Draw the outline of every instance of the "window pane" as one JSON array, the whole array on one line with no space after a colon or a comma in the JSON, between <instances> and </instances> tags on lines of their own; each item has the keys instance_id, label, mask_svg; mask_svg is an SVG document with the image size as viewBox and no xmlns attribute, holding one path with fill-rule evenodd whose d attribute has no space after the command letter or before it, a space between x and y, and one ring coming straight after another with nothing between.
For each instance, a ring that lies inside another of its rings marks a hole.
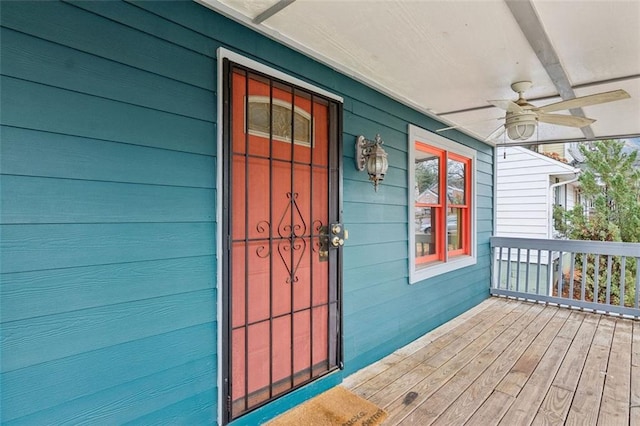
<instances>
[{"instance_id":1,"label":"window pane","mask_svg":"<svg viewBox=\"0 0 640 426\"><path fill-rule=\"evenodd\" d=\"M416 203L435 204L439 204L439 157L433 154L421 151L416 149L415 169Z\"/></svg>"},{"instance_id":2,"label":"window pane","mask_svg":"<svg viewBox=\"0 0 640 426\"><path fill-rule=\"evenodd\" d=\"M432 260L437 260L431 256L436 254L437 250L436 242L436 238L439 233L436 225L437 221L437 207L415 207L415 250L416 264L419 265Z\"/></svg>"},{"instance_id":3,"label":"window pane","mask_svg":"<svg viewBox=\"0 0 640 426\"><path fill-rule=\"evenodd\" d=\"M463 232L466 232L463 228L463 214L466 209L454 208L449 208L447 216L447 250L450 251L458 250L463 248Z\"/></svg>"},{"instance_id":4,"label":"window pane","mask_svg":"<svg viewBox=\"0 0 640 426\"><path fill-rule=\"evenodd\" d=\"M461 161L449 159L447 165L447 176L448 182L447 195L449 203L455 205L465 205L465 199L466 201L465 192L466 170L465 163Z\"/></svg>"}]
</instances>

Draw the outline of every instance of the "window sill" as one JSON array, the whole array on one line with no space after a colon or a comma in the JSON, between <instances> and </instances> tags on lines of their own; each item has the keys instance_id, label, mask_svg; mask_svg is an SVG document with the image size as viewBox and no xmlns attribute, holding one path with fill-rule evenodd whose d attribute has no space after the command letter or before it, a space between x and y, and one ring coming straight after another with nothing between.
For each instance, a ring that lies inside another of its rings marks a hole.
<instances>
[{"instance_id":1,"label":"window sill","mask_svg":"<svg viewBox=\"0 0 640 426\"><path fill-rule=\"evenodd\" d=\"M410 284L416 284L424 280L462 268L474 265L478 262L475 256L460 256L451 259L447 262L440 262L432 264L422 269L416 270L413 266L410 272Z\"/></svg>"}]
</instances>

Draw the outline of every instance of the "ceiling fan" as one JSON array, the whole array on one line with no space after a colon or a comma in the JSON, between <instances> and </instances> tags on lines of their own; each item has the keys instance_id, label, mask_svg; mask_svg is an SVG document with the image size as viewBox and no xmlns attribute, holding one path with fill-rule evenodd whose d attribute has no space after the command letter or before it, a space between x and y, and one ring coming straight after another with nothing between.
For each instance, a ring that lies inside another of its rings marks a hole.
<instances>
[{"instance_id":1,"label":"ceiling fan","mask_svg":"<svg viewBox=\"0 0 640 426\"><path fill-rule=\"evenodd\" d=\"M518 99L514 101L508 100L488 100L489 103L506 111L506 115L497 119L504 119L505 123L485 139L488 140L494 139L506 132L510 140L526 140L532 136L539 122L579 128L587 126L596 121L595 119L570 115L558 114L549 114L556 111L566 110L615 101L631 97L628 93L622 89L565 100L539 107L530 104L524 97L524 92L532 86L532 81L522 81L511 84L512 90L518 94ZM455 126L437 130L438 132L455 128L461 126Z\"/></svg>"}]
</instances>

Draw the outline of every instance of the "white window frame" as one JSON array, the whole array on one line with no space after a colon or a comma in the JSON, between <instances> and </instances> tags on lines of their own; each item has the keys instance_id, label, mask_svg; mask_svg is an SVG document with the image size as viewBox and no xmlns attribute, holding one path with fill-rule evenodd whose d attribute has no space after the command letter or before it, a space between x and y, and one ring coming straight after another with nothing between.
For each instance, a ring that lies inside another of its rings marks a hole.
<instances>
[{"instance_id":1,"label":"white window frame","mask_svg":"<svg viewBox=\"0 0 640 426\"><path fill-rule=\"evenodd\" d=\"M409 281L411 285L439 275L472 265L477 264L477 250L476 246L477 236L476 211L477 200L476 175L477 151L419 127L410 124L408 129L409 137L408 162L408 198L409 202L408 215L409 267ZM445 253L445 261L436 262L418 270L416 266L415 245L415 232L413 224L415 223L415 142L421 143L466 157L471 159L471 177L470 236L470 254L447 258Z\"/></svg>"}]
</instances>

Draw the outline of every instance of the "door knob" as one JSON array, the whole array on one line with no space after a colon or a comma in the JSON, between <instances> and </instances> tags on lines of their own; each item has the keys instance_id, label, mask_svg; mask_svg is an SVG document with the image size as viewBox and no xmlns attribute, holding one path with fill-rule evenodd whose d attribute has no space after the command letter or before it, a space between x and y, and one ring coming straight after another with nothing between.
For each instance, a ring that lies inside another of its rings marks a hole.
<instances>
[{"instance_id":1,"label":"door knob","mask_svg":"<svg viewBox=\"0 0 640 426\"><path fill-rule=\"evenodd\" d=\"M348 237L348 233L346 229L344 229L343 225L339 223L335 223L330 225L331 235L330 241L332 246L335 247L343 246L345 241Z\"/></svg>"}]
</instances>

